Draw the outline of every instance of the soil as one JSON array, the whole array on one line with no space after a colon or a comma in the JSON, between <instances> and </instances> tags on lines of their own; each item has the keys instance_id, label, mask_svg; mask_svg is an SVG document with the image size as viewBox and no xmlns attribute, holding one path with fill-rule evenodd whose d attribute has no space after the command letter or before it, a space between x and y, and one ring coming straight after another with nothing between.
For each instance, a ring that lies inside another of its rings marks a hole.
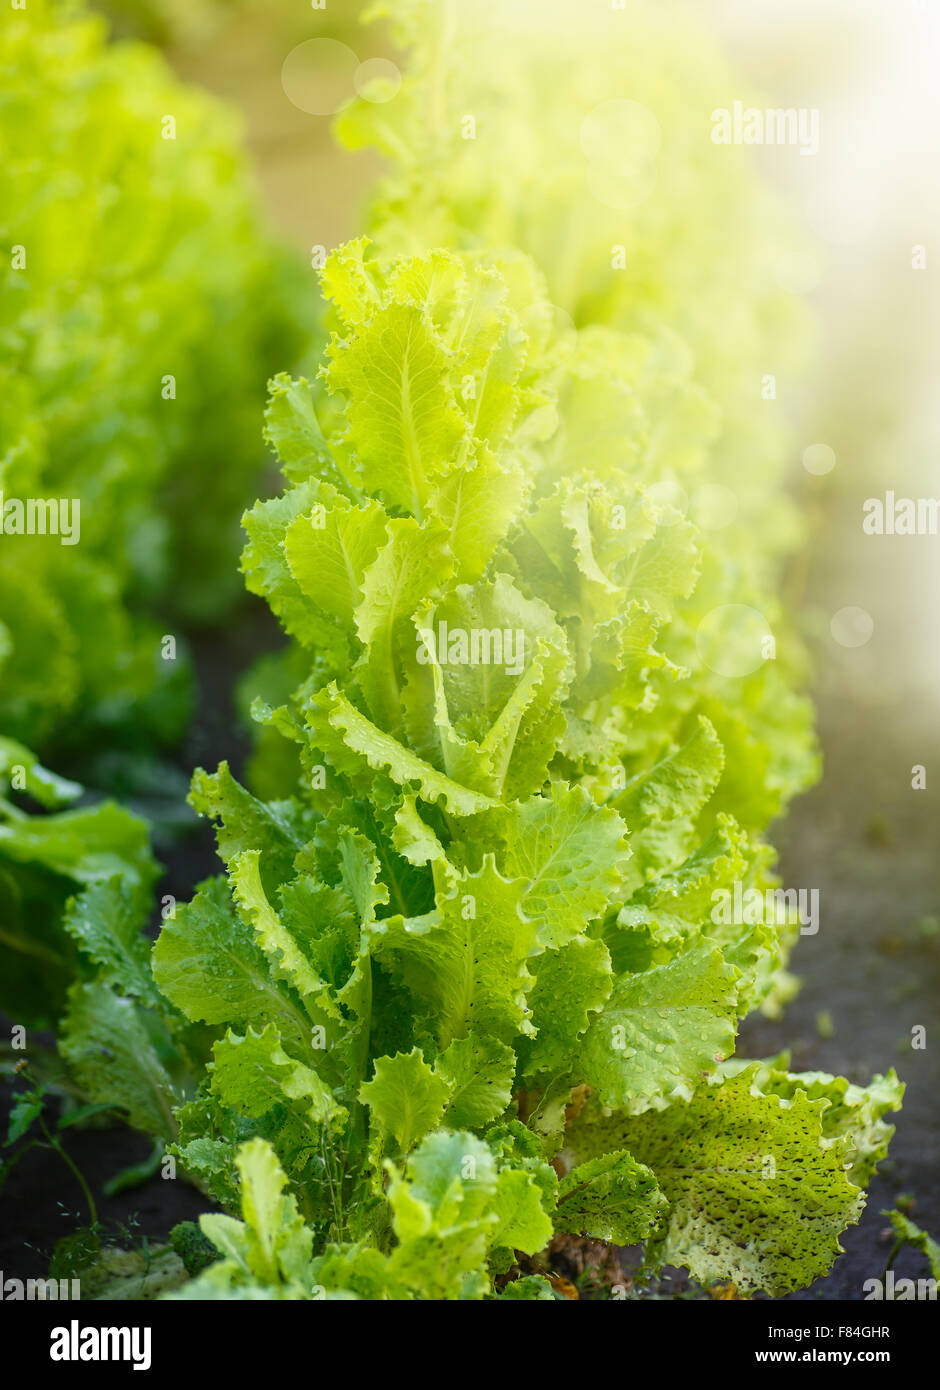
<instances>
[{"instance_id":1,"label":"soil","mask_svg":"<svg viewBox=\"0 0 940 1390\"><path fill-rule=\"evenodd\" d=\"M911 790L911 767L916 763L931 765L930 753L939 754L937 731L898 711L896 720L833 697L822 702L818 717L827 771L819 786L795 806L778 836L783 883L819 888L821 923L818 935L801 939L791 966L803 979L802 990L779 1023L749 1019L742 1028L739 1052L763 1057L791 1047L794 1070L826 1070L865 1084L872 1074L894 1067L907 1088L888 1159L872 1186L862 1221L842 1238L845 1250L828 1277L797 1297L861 1299L864 1280L882 1273L892 1242L882 1210L893 1207L900 1192L914 1196L913 1220L936 1236L940 1229L940 1128L937 1103L940 1075L940 857L936 854L937 793ZM894 1264L898 1275L923 1276L928 1273L923 1257L904 1250ZM926 1028L927 1047L912 1048L912 1028Z\"/></svg>"}]
</instances>

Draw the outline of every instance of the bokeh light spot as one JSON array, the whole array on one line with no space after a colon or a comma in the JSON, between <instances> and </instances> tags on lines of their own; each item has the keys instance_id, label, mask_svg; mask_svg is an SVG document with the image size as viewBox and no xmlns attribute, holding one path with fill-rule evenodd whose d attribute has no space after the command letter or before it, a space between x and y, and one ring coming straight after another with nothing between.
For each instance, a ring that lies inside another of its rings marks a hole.
<instances>
[{"instance_id":1,"label":"bokeh light spot","mask_svg":"<svg viewBox=\"0 0 940 1390\"><path fill-rule=\"evenodd\" d=\"M658 505L673 509L671 513L667 511L659 516L658 523L666 526L675 524L683 518L688 511L689 501L686 492L676 480L667 478L657 481L646 488L647 496Z\"/></svg>"},{"instance_id":2,"label":"bokeh light spot","mask_svg":"<svg viewBox=\"0 0 940 1390\"><path fill-rule=\"evenodd\" d=\"M814 475L821 476L828 474L835 466L837 459L835 452L830 446L823 443L815 443L805 449L802 456L803 465L806 471Z\"/></svg>"},{"instance_id":3,"label":"bokeh light spot","mask_svg":"<svg viewBox=\"0 0 940 1390\"><path fill-rule=\"evenodd\" d=\"M739 504L737 496L732 490L721 484L709 483L701 486L694 492L692 501L694 520L704 530L717 532L733 522L737 516Z\"/></svg>"},{"instance_id":4,"label":"bokeh light spot","mask_svg":"<svg viewBox=\"0 0 940 1390\"><path fill-rule=\"evenodd\" d=\"M402 87L402 77L399 69L392 61L379 57L366 60L360 64L354 76L355 91L365 100L375 103L384 103L393 99Z\"/></svg>"},{"instance_id":5,"label":"bokeh light spot","mask_svg":"<svg viewBox=\"0 0 940 1390\"><path fill-rule=\"evenodd\" d=\"M730 677L743 677L758 669L774 652L773 633L765 616L758 610L746 605L734 604L719 606L713 609L701 620L696 636L697 650L704 664L719 675Z\"/></svg>"},{"instance_id":6,"label":"bokeh light spot","mask_svg":"<svg viewBox=\"0 0 940 1390\"><path fill-rule=\"evenodd\" d=\"M833 616L830 623L830 632L835 642L846 648L859 648L870 641L874 631L874 620L866 610L856 606L847 606L837 611Z\"/></svg>"},{"instance_id":7,"label":"bokeh light spot","mask_svg":"<svg viewBox=\"0 0 940 1390\"><path fill-rule=\"evenodd\" d=\"M352 101L355 95L354 81L360 65L358 57L352 49L337 40L326 38L314 38L299 44L287 56L282 66L281 81L285 94L294 106L308 114L322 116L335 114Z\"/></svg>"}]
</instances>

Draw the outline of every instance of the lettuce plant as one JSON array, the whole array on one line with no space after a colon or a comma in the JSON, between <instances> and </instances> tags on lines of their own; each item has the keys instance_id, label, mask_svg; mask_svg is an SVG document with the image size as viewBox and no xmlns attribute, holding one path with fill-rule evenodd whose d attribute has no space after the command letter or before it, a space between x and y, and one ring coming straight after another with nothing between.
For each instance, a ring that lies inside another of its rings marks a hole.
<instances>
[{"instance_id":1,"label":"lettuce plant","mask_svg":"<svg viewBox=\"0 0 940 1390\"><path fill-rule=\"evenodd\" d=\"M573 16L570 6L550 0L535 12L519 0L405 0L403 4L371 6L371 18L387 17L407 59L402 90L393 101L364 99L349 106L336 121L339 138L348 148L377 147L387 163L364 226L383 258L424 252L429 245L460 250L509 246L534 258L557 318L579 328L564 392L568 430L554 446L556 469L567 469L563 438L592 450L600 470L622 470L672 504L699 528L699 581L677 617L685 630L682 661L696 668L695 696L711 696L710 716L728 756L720 794L741 822L760 830L818 775L810 704L796 692L806 673L805 655L779 600L781 561L801 539L801 522L781 483L792 443L775 396L778 375L782 393L803 353L806 325L800 304L778 281L800 247L786 214L744 162L710 143L708 113L741 86L689 13L663 15L648 4ZM266 796L289 790L276 742L263 735L251 780ZM279 701L294 682L267 662L255 679ZM685 700L692 685L673 690L673 701ZM710 647L724 648L714 669ZM634 189L631 169L644 172Z\"/></svg>"},{"instance_id":2,"label":"lettuce plant","mask_svg":"<svg viewBox=\"0 0 940 1390\"><path fill-rule=\"evenodd\" d=\"M152 956L156 986L179 1013L217 1034L198 1092L177 1111L177 1157L220 1201L243 1215L203 1217L203 1230L223 1256L188 1289L192 1297L476 1298L549 1296L544 1279L513 1276L558 1233L586 1234L621 1245L646 1240L648 1269L685 1264L698 1279L776 1292L804 1285L829 1268L891 1131L882 1118L901 1098L894 1075L861 1089L837 1078L732 1058L739 1019L774 997L795 924L781 912L743 922L712 911L723 892L773 886L772 855L760 832L800 782L808 743L802 706L788 700L782 662L720 682L693 640L702 584L717 593L748 570L707 550L699 528L656 494L655 439L665 396L638 337L559 324L533 262L518 254L473 252L372 259L361 240L335 252L322 273L334 331L318 380L274 382L267 425L289 488L248 513L244 573L282 621L304 679L286 703L256 706L256 716L293 745L301 772L293 796L263 802L238 785L225 765L194 780L192 805L214 820L226 870L165 922ZM776 702L775 728L750 735L754 714Z\"/></svg>"},{"instance_id":3,"label":"lettuce plant","mask_svg":"<svg viewBox=\"0 0 940 1390\"><path fill-rule=\"evenodd\" d=\"M0 260L0 400L0 729L47 755L52 739L81 746L93 728L132 724L137 736L173 734L186 710L179 662L166 661L159 639L184 616L202 621L217 615L236 594L237 519L263 467L254 427L268 369L298 346L299 327L287 305L293 265L269 240L261 226L232 117L212 99L178 83L158 56L139 45L109 45L103 21L59 0L35 0L6 14L0 37L0 66L4 71ZM16 514L28 501L80 504L72 536L29 534Z\"/></svg>"},{"instance_id":4,"label":"lettuce plant","mask_svg":"<svg viewBox=\"0 0 940 1390\"><path fill-rule=\"evenodd\" d=\"M50 774L27 748L0 737L0 896L0 1005L16 1023L26 1027L55 1025L64 1011L67 989L75 979L95 979L103 941L108 932L106 903L113 906L112 922L120 924L114 940L117 955L124 956L124 972L115 959L114 983L125 984L133 961L139 978L149 977L146 943L139 930L149 914L157 868L150 851L147 826L128 811L109 801L94 804L83 798L83 787Z\"/></svg>"},{"instance_id":5,"label":"lettuce plant","mask_svg":"<svg viewBox=\"0 0 940 1390\"><path fill-rule=\"evenodd\" d=\"M748 150L717 147L711 140L711 112L747 94L742 76L724 59L694 6L638 0L626 6L573 7L565 0L426 0L378 1L365 18L387 18L405 57L402 91L392 101L358 100L337 117L337 136L348 149L376 148L388 171L377 183L364 228L384 255L419 254L431 245L465 249L508 246L525 251L541 268L551 301L583 327L602 323L652 340L659 370L679 371L697 387L658 421L658 467L681 473L706 443L710 448L708 482L725 484L737 494L739 523L761 523L761 552L771 561L792 542L793 510L776 489L787 462L787 437L779 419L807 350L810 325L793 286L813 259L788 208L756 174Z\"/></svg>"},{"instance_id":6,"label":"lettuce plant","mask_svg":"<svg viewBox=\"0 0 940 1390\"><path fill-rule=\"evenodd\" d=\"M52 774L24 745L0 737L0 1005L14 1031L8 1062L32 1061L38 1080L12 1114L8 1144L21 1137L40 1112L47 1081L55 1092L61 1073L37 1052L35 1030L54 1027L70 1080L70 1093L90 1102L95 1110L111 1109L162 1145L178 1137L173 1112L205 1052L205 1039L161 996L154 983L150 962L151 942L143 929L151 917L160 870L151 852L148 824L114 801L91 797L82 786Z\"/></svg>"}]
</instances>

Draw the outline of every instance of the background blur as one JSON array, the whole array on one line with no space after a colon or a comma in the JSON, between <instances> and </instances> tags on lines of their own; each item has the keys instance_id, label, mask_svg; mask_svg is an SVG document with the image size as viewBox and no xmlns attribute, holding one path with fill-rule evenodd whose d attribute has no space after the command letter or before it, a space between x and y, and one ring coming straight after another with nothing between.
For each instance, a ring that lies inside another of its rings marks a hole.
<instances>
[{"instance_id":1,"label":"background blur","mask_svg":"<svg viewBox=\"0 0 940 1390\"><path fill-rule=\"evenodd\" d=\"M756 159L818 239L817 260L779 267L785 284L808 294L818 314L817 368L804 382L777 384L781 406L794 418L802 445L792 461L792 488L810 515L813 540L790 575L789 604L800 616L814 652L825 778L776 832L784 883L819 889L822 929L799 945L793 965L805 984L783 1021L748 1023L739 1050L763 1056L790 1044L796 1068L842 1072L859 1081L895 1065L909 1090L890 1159L874 1186L863 1223L845 1238L847 1253L809 1296L862 1298L861 1281L879 1271L890 1248L880 1211L910 1193L915 1221L940 1235L938 1096L940 1089L940 859L936 845L940 816L940 645L934 596L940 574L940 537L868 536L862 530L862 503L871 496L939 497L938 313L940 118L940 0L696 0L740 71L743 91L729 92L727 106L759 90L768 106L819 109L820 149L811 157L792 147L718 150L718 155ZM285 95L281 67L291 50L313 38L334 41L307 51L326 105L335 108L351 92L358 61L394 57L380 26L358 29L358 0L332 0L320 11L303 0L114 0L104 5L120 29L162 43L180 74L233 101L243 112L247 142L272 219L308 260L314 245L332 246L355 231L361 203L380 166L373 156L340 154L331 144L328 115L301 110ZM870 640L847 647L845 626L831 621L844 608L860 609L872 619ZM806 469L801 450L816 443L830 447L835 463L824 475ZM897 1274L923 1274L916 1257L901 1254ZM927 1049L912 1050L911 1029L926 1027ZM926 767L926 789L912 789L912 767ZM916 247L925 248L926 269L913 268Z\"/></svg>"}]
</instances>

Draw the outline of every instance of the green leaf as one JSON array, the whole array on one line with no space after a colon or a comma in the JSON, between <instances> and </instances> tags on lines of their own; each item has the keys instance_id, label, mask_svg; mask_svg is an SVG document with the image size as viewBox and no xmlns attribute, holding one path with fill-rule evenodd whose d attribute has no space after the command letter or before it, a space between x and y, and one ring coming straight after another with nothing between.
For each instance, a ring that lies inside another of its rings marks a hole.
<instances>
[{"instance_id":1,"label":"green leaf","mask_svg":"<svg viewBox=\"0 0 940 1390\"><path fill-rule=\"evenodd\" d=\"M136 997L151 1005L159 1006L159 995L155 989L149 961L149 941L142 931L147 915L138 894L120 878L115 877L103 883L94 884L77 897L70 899L63 921L64 929L88 957L100 967L99 979L122 993Z\"/></svg>"},{"instance_id":2,"label":"green leaf","mask_svg":"<svg viewBox=\"0 0 940 1390\"><path fill-rule=\"evenodd\" d=\"M447 1085L449 1094L443 1122L447 1128L474 1130L481 1128L499 1116L510 1104L516 1062L513 1050L493 1037L469 1035L455 1040L435 1060L434 1069Z\"/></svg>"},{"instance_id":3,"label":"green leaf","mask_svg":"<svg viewBox=\"0 0 940 1390\"><path fill-rule=\"evenodd\" d=\"M334 250L327 259L321 271L321 281L324 297L333 303L344 326L353 327L366 321L381 302L378 288L372 273L372 268L365 263L365 253L369 245L369 238L362 237L345 242Z\"/></svg>"},{"instance_id":4,"label":"green leaf","mask_svg":"<svg viewBox=\"0 0 940 1390\"><path fill-rule=\"evenodd\" d=\"M350 341L334 340L330 347L327 379L330 390L345 393L350 442L368 469L372 485L392 505L401 507L421 519L435 485L442 478L462 436L464 426L447 379L447 357L423 311L412 305L390 304L376 310Z\"/></svg>"},{"instance_id":5,"label":"green leaf","mask_svg":"<svg viewBox=\"0 0 940 1390\"><path fill-rule=\"evenodd\" d=\"M433 675L435 720L443 765L451 777L478 786L507 800L542 787L563 726L560 704L568 679L568 654L564 635L546 604L526 597L508 575L498 573L493 581L457 587L449 597L419 622L423 660Z\"/></svg>"},{"instance_id":6,"label":"green leaf","mask_svg":"<svg viewBox=\"0 0 940 1390\"><path fill-rule=\"evenodd\" d=\"M543 1249L554 1233L553 1221L542 1207L540 1190L532 1174L522 1170L509 1168L499 1172L495 1201L497 1223L490 1237L491 1244L497 1247L506 1247L532 1255Z\"/></svg>"},{"instance_id":7,"label":"green leaf","mask_svg":"<svg viewBox=\"0 0 940 1390\"><path fill-rule=\"evenodd\" d=\"M669 1206L650 1169L639 1163L625 1150L616 1150L578 1164L560 1181L555 1219L556 1229L624 1245L632 1244L647 1238L658 1226Z\"/></svg>"},{"instance_id":8,"label":"green leaf","mask_svg":"<svg viewBox=\"0 0 940 1390\"><path fill-rule=\"evenodd\" d=\"M153 951L153 976L162 992L192 1021L214 1024L225 1023L275 1025L286 1045L302 1049L309 1043L310 1027L299 1000L288 987L273 980L268 959L256 943L252 931L233 910L229 889L223 877L202 882L190 904L177 905L174 916L165 920Z\"/></svg>"},{"instance_id":9,"label":"green leaf","mask_svg":"<svg viewBox=\"0 0 940 1390\"><path fill-rule=\"evenodd\" d=\"M401 729L401 665L398 652L399 644L409 644L408 660L413 660L418 647L413 626L409 621L419 604L449 576L452 566L443 531L431 526L420 527L412 518L398 518L387 523L388 539L369 567L362 585L362 599L355 613L356 630L367 651L357 667L358 679L375 721L394 733Z\"/></svg>"},{"instance_id":10,"label":"green leaf","mask_svg":"<svg viewBox=\"0 0 940 1390\"><path fill-rule=\"evenodd\" d=\"M601 1012L592 1021L580 1047L580 1076L597 1091L603 1104L642 1113L661 1098L686 1093L734 1049L738 972L725 963L720 952L701 945L665 964L638 974L619 975Z\"/></svg>"},{"instance_id":11,"label":"green leaf","mask_svg":"<svg viewBox=\"0 0 940 1390\"><path fill-rule=\"evenodd\" d=\"M394 1136L400 1152L406 1154L440 1122L451 1091L447 1081L438 1076L425 1061L419 1049L415 1048L411 1052L376 1059L373 1079L359 1087L359 1101L369 1106L373 1118L387 1132Z\"/></svg>"},{"instance_id":12,"label":"green leaf","mask_svg":"<svg viewBox=\"0 0 940 1390\"><path fill-rule=\"evenodd\" d=\"M200 1226L204 1234L223 1255L234 1280L274 1286L277 1297L309 1297L312 1234L299 1215L294 1197L285 1192L286 1178L270 1145L259 1137L242 1146L236 1161L241 1180L243 1223L223 1215L210 1214L200 1217Z\"/></svg>"},{"instance_id":13,"label":"green leaf","mask_svg":"<svg viewBox=\"0 0 940 1390\"><path fill-rule=\"evenodd\" d=\"M254 849L238 854L231 862L231 880L233 893L240 913L251 923L259 946L267 958L270 970L276 980L285 982L296 990L308 1011L327 983L311 965L296 939L283 923L268 901L261 881L260 870L261 851Z\"/></svg>"},{"instance_id":14,"label":"green leaf","mask_svg":"<svg viewBox=\"0 0 940 1390\"><path fill-rule=\"evenodd\" d=\"M428 1136L410 1158L406 1179L394 1174L390 1188L390 1200L394 1216L396 1233L402 1243L433 1228L442 1231L458 1225L472 1225L487 1219L491 1227L494 1222L491 1206L496 1193L498 1176L492 1153L482 1141L468 1133L439 1131Z\"/></svg>"},{"instance_id":15,"label":"green leaf","mask_svg":"<svg viewBox=\"0 0 940 1390\"><path fill-rule=\"evenodd\" d=\"M327 724L340 735L343 743L375 770L387 770L391 778L401 786L417 783L422 798L429 802L441 800L452 814L466 816L495 803L490 797L459 784L414 754L404 745L378 728L350 704L334 685L325 692L329 702ZM320 726L315 722L315 734Z\"/></svg>"},{"instance_id":16,"label":"green leaf","mask_svg":"<svg viewBox=\"0 0 940 1390\"><path fill-rule=\"evenodd\" d=\"M374 920L378 907L387 904L389 897L388 888L380 880L380 865L373 843L358 831L345 827L337 833L338 865L342 883L362 925L366 926Z\"/></svg>"},{"instance_id":17,"label":"green leaf","mask_svg":"<svg viewBox=\"0 0 940 1390\"><path fill-rule=\"evenodd\" d=\"M471 584L483 577L500 542L507 533L522 504L527 484L521 466L511 469L503 467L498 456L485 451L473 466L455 470L442 480L433 494L430 503L431 510L446 528L448 546L456 561L458 581Z\"/></svg>"},{"instance_id":18,"label":"green leaf","mask_svg":"<svg viewBox=\"0 0 940 1390\"><path fill-rule=\"evenodd\" d=\"M518 1278L508 1283L497 1297L501 1300L508 1301L526 1300L533 1301L556 1301L550 1282L542 1276L532 1275Z\"/></svg>"},{"instance_id":19,"label":"green leaf","mask_svg":"<svg viewBox=\"0 0 940 1390\"><path fill-rule=\"evenodd\" d=\"M602 940L581 938L573 940L558 950L547 951L534 959L535 983L528 998L535 1035L520 1042L520 1055L526 1076L566 1074L580 1065L580 1039L591 1023L591 1016L602 1008L610 995L614 980L609 953Z\"/></svg>"},{"instance_id":20,"label":"green leaf","mask_svg":"<svg viewBox=\"0 0 940 1390\"><path fill-rule=\"evenodd\" d=\"M306 842L308 826L312 826L312 818L294 803L284 802L264 803L255 798L232 777L228 764L223 761L213 775L198 768L194 776L189 800L195 810L217 822L216 837L219 854L229 867L236 857L247 851L256 851L264 855L265 880L279 884L292 876L296 855Z\"/></svg>"},{"instance_id":21,"label":"green leaf","mask_svg":"<svg viewBox=\"0 0 940 1390\"><path fill-rule=\"evenodd\" d=\"M686 743L631 780L613 803L632 832L646 826L697 814L718 783L724 764L722 749L712 725L703 716L696 731Z\"/></svg>"},{"instance_id":22,"label":"green leaf","mask_svg":"<svg viewBox=\"0 0 940 1390\"><path fill-rule=\"evenodd\" d=\"M293 380L285 373L280 373L270 381L264 431L265 438L277 454L288 477L303 482L314 473L344 490L348 485L337 469L333 454L318 420L314 389L305 379Z\"/></svg>"},{"instance_id":23,"label":"green leaf","mask_svg":"<svg viewBox=\"0 0 940 1390\"><path fill-rule=\"evenodd\" d=\"M126 1113L127 1122L133 1127L172 1141L177 1130L171 1112L179 1097L133 1002L120 998L103 984L73 985L60 1048L81 1086L95 1103L106 1103Z\"/></svg>"},{"instance_id":24,"label":"green leaf","mask_svg":"<svg viewBox=\"0 0 940 1390\"><path fill-rule=\"evenodd\" d=\"M898 1240L906 1243L921 1251L927 1258L932 1277L936 1280L940 1280L940 1245L903 1213L897 1210L892 1210L881 1213L889 1217L892 1227Z\"/></svg>"},{"instance_id":25,"label":"green leaf","mask_svg":"<svg viewBox=\"0 0 940 1390\"><path fill-rule=\"evenodd\" d=\"M311 514L318 501L320 489L316 481L305 481L282 497L258 502L243 518L243 525L250 540L243 551L241 565L249 591L264 597L289 634L306 647L322 647L341 658L348 657L348 642L338 622L310 603L290 569L284 545L285 537L293 526Z\"/></svg>"},{"instance_id":26,"label":"green leaf","mask_svg":"<svg viewBox=\"0 0 940 1390\"><path fill-rule=\"evenodd\" d=\"M522 905L526 914L539 922L539 941L552 949L583 933L590 921L603 914L623 883L620 868L629 856L624 823L612 808L598 808L580 787L569 787L553 781L547 796L534 797L505 810L486 814L480 819L486 833L499 835L503 847L498 859L507 875L531 880Z\"/></svg>"},{"instance_id":27,"label":"green leaf","mask_svg":"<svg viewBox=\"0 0 940 1390\"><path fill-rule=\"evenodd\" d=\"M685 1266L703 1284L730 1279L741 1292L764 1290L775 1295L807 1285L827 1271L840 1249L839 1234L860 1217L861 1195L845 1173L842 1146L823 1137L824 1100L810 1101L802 1091L789 1100L763 1094L755 1088L756 1066L720 1083L702 1087L690 1101L681 1101L634 1119L614 1114L608 1119L582 1115L569 1134L570 1151L583 1159L623 1147L653 1172L670 1205L666 1222L647 1250L652 1263Z\"/></svg>"},{"instance_id":28,"label":"green leaf","mask_svg":"<svg viewBox=\"0 0 940 1390\"><path fill-rule=\"evenodd\" d=\"M15 1098L9 1112L7 1136L5 1142L7 1146L14 1144L25 1135L42 1113L45 1101L45 1088L37 1087Z\"/></svg>"},{"instance_id":29,"label":"green leaf","mask_svg":"<svg viewBox=\"0 0 940 1390\"><path fill-rule=\"evenodd\" d=\"M305 598L330 619L334 619L352 632L354 612L362 600L364 578L386 541L387 518L381 504L371 501L360 507L351 506L341 495L329 495L322 486L313 516L298 516L286 529L284 540L285 555L291 572Z\"/></svg>"},{"instance_id":30,"label":"green leaf","mask_svg":"<svg viewBox=\"0 0 940 1390\"><path fill-rule=\"evenodd\" d=\"M286 1054L274 1024L268 1024L260 1034L249 1028L244 1038L230 1031L213 1046L213 1062L210 1074L212 1088L223 1102L245 1116L256 1118L265 1114L277 1104L291 1105L311 1127L330 1126L341 1129L345 1123L346 1111L335 1100L331 1090L314 1070Z\"/></svg>"},{"instance_id":31,"label":"green leaf","mask_svg":"<svg viewBox=\"0 0 940 1390\"><path fill-rule=\"evenodd\" d=\"M522 880L503 880L490 856L478 874L439 876L438 909L425 918L408 921L393 917L379 924L373 939L373 953L409 992L416 1021L431 1033L442 1052L453 1040L476 1034L509 1043L519 1031L531 1032L525 995L533 982L525 963L534 944L534 928L521 913Z\"/></svg>"},{"instance_id":32,"label":"green leaf","mask_svg":"<svg viewBox=\"0 0 940 1390\"><path fill-rule=\"evenodd\" d=\"M129 885L146 892L156 878L156 866L150 852L147 827L144 822L111 801L98 806L28 818L0 825L0 856L21 864L34 863L81 884L92 885L119 876Z\"/></svg>"},{"instance_id":33,"label":"green leaf","mask_svg":"<svg viewBox=\"0 0 940 1390\"><path fill-rule=\"evenodd\" d=\"M757 1076L757 1083L764 1092L790 1099L800 1090L812 1100L823 1099L828 1103L822 1113L824 1136L843 1145L849 1178L860 1187L867 1186L887 1152L895 1128L883 1119L888 1112L900 1110L905 1088L892 1070L887 1076L876 1075L868 1087L850 1083L847 1079L820 1072L789 1073L785 1069L786 1054L781 1064L764 1064ZM724 1069L727 1074L735 1074L737 1064L727 1063Z\"/></svg>"},{"instance_id":34,"label":"green leaf","mask_svg":"<svg viewBox=\"0 0 940 1390\"><path fill-rule=\"evenodd\" d=\"M692 943L705 929L711 939L721 938L710 919L720 891L732 892L735 880L745 881L748 877L747 839L728 816L721 815L708 838L699 844L681 863L652 877L634 892L617 919L624 927L647 929L656 944L674 951L687 942Z\"/></svg>"},{"instance_id":35,"label":"green leaf","mask_svg":"<svg viewBox=\"0 0 940 1390\"><path fill-rule=\"evenodd\" d=\"M395 813L395 825L392 835L392 841L398 853L414 865L420 866L435 860L442 861L445 857L443 848L436 834L418 813L416 797L405 795Z\"/></svg>"},{"instance_id":36,"label":"green leaf","mask_svg":"<svg viewBox=\"0 0 940 1390\"><path fill-rule=\"evenodd\" d=\"M82 794L83 788L78 784L58 776L41 765L35 754L21 744L9 738L0 737L0 782L10 782L16 769L20 769L24 785L19 789L24 790L43 806L50 809L75 800Z\"/></svg>"}]
</instances>

